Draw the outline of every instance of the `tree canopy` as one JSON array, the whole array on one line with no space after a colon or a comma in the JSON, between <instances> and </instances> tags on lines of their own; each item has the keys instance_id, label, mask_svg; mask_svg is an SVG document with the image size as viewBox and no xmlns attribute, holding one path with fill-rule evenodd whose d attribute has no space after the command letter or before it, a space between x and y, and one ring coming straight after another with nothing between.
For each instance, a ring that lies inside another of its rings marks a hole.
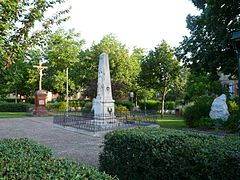
<instances>
[{"instance_id":1,"label":"tree canopy","mask_svg":"<svg viewBox=\"0 0 240 180\"><path fill-rule=\"evenodd\" d=\"M45 13L56 4L62 4L66 0L40 0L36 1L34 0L24 1L2 0L0 2L0 54L1 60L0 62L1 68L8 67L23 56L25 51L30 47L32 47L35 45L42 45L44 37L50 31L53 24L58 24L63 21L69 17L64 17L60 16L68 13L69 9L64 10L57 13L51 17L44 17ZM36 29L36 25L38 28Z\"/></svg>"},{"instance_id":2,"label":"tree canopy","mask_svg":"<svg viewBox=\"0 0 240 180\"><path fill-rule=\"evenodd\" d=\"M195 73L199 73L206 72L211 73L212 77L218 78L217 73L220 72L233 75L236 74L236 57L230 41L233 32L239 30L240 24L240 13L240 1L238 0L224 1L226 0L192 0L193 4L201 11L201 14L196 16L188 15L187 20L187 27L190 31L190 37L184 37L183 41L178 49L178 53L179 57L183 60L184 64L192 69Z\"/></svg>"},{"instance_id":3,"label":"tree canopy","mask_svg":"<svg viewBox=\"0 0 240 180\"><path fill-rule=\"evenodd\" d=\"M46 79L45 84L47 89L52 91L61 95L65 93L66 89L66 68L69 67L69 90L73 91L78 88L74 80L79 77L75 76L74 67L79 61L79 53L81 49L84 42L80 37L80 33L75 33L73 29L66 32L62 29L58 29L55 33L49 35L46 48L44 50L46 65L49 67L46 71Z\"/></svg>"},{"instance_id":4,"label":"tree canopy","mask_svg":"<svg viewBox=\"0 0 240 180\"><path fill-rule=\"evenodd\" d=\"M99 55L103 52L107 53L109 58L110 70L112 84L113 94L114 98L119 98L126 95L129 91L134 85L137 76L140 70L140 67L138 57L140 58L141 50L136 48L131 56L128 49L125 45L118 41L116 36L110 34L105 36L104 36L102 40L97 44L93 44L91 48L81 53L80 61L78 65L79 73L82 80L88 88L87 91L87 95L91 97L95 97L98 67Z\"/></svg>"},{"instance_id":5,"label":"tree canopy","mask_svg":"<svg viewBox=\"0 0 240 180\"><path fill-rule=\"evenodd\" d=\"M164 103L166 94L172 89L174 88L174 87L178 81L178 77L180 73L180 67L179 62L174 54L174 52L166 42L167 41L162 41L162 43L156 47L155 48L154 50L149 51L148 55L144 57L141 63L141 70L139 78L140 84L145 87L150 89L151 88L160 93L162 98L162 116L164 112Z\"/></svg>"}]
</instances>

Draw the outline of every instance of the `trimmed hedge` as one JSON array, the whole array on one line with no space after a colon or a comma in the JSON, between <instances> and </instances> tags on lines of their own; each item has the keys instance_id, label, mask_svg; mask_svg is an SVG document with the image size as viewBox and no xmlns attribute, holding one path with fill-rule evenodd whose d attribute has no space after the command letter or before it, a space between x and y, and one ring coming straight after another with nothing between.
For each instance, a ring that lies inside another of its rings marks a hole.
<instances>
[{"instance_id":1,"label":"trimmed hedge","mask_svg":"<svg viewBox=\"0 0 240 180\"><path fill-rule=\"evenodd\" d=\"M104 148L100 156L100 170L104 171L109 174L116 175L121 179L171 179L239 179L240 173L240 142L239 138L225 138L200 134L196 133L176 130L163 128L138 128L136 129L126 129L108 133L105 137Z\"/></svg>"},{"instance_id":2,"label":"trimmed hedge","mask_svg":"<svg viewBox=\"0 0 240 180\"><path fill-rule=\"evenodd\" d=\"M125 106L128 110L132 110L131 109L133 105L131 101L125 100L116 100L115 103L116 106Z\"/></svg>"},{"instance_id":3,"label":"trimmed hedge","mask_svg":"<svg viewBox=\"0 0 240 180\"><path fill-rule=\"evenodd\" d=\"M159 111L161 109L162 103L162 102L154 100L147 100L146 103L146 109L148 110L152 110ZM173 101L166 101L164 107L165 105L165 110L174 110L175 108L176 103ZM138 103L138 104L141 110L144 110L145 106L145 104L144 100L143 100Z\"/></svg>"},{"instance_id":4,"label":"trimmed hedge","mask_svg":"<svg viewBox=\"0 0 240 180\"><path fill-rule=\"evenodd\" d=\"M14 103L4 102L0 102L0 112L26 112L28 108L29 107L32 105L25 103Z\"/></svg>"},{"instance_id":5,"label":"trimmed hedge","mask_svg":"<svg viewBox=\"0 0 240 180\"><path fill-rule=\"evenodd\" d=\"M75 162L62 159L53 158L51 150L42 145L36 143L36 142L26 139L2 139L0 142L0 179L110 179L116 179L104 173L98 171L93 168L89 167L81 166Z\"/></svg>"}]
</instances>

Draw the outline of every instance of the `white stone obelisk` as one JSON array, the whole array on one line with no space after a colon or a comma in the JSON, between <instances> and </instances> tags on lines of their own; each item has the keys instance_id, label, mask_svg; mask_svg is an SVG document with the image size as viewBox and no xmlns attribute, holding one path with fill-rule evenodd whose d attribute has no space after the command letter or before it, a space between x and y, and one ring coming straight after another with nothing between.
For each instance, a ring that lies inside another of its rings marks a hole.
<instances>
[{"instance_id":1,"label":"white stone obelisk","mask_svg":"<svg viewBox=\"0 0 240 180\"><path fill-rule=\"evenodd\" d=\"M97 97L93 99L93 105L92 109L94 112L94 118L97 120L106 120L114 117L114 101L112 98L112 92L110 75L109 62L108 56L106 53L102 53L100 56L98 70L98 74L97 93Z\"/></svg>"}]
</instances>

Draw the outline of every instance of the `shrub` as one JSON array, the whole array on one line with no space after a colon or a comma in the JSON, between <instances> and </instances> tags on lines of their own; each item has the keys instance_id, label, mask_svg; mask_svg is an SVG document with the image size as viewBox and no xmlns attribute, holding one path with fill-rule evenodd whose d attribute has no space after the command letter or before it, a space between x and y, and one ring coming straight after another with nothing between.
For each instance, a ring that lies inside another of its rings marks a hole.
<instances>
[{"instance_id":1,"label":"shrub","mask_svg":"<svg viewBox=\"0 0 240 180\"><path fill-rule=\"evenodd\" d=\"M150 110L159 111L160 109L160 101L152 100L147 100L146 102L142 100L142 101L139 102L139 106L141 110L144 110L145 106L145 102L146 104L146 110Z\"/></svg>"},{"instance_id":2,"label":"shrub","mask_svg":"<svg viewBox=\"0 0 240 180\"><path fill-rule=\"evenodd\" d=\"M115 112L118 113L125 113L129 112L129 109L125 106L119 105L115 105Z\"/></svg>"},{"instance_id":3,"label":"shrub","mask_svg":"<svg viewBox=\"0 0 240 180\"><path fill-rule=\"evenodd\" d=\"M92 102L86 102L83 108L83 111L87 112L91 112L92 106Z\"/></svg>"},{"instance_id":4,"label":"shrub","mask_svg":"<svg viewBox=\"0 0 240 180\"><path fill-rule=\"evenodd\" d=\"M216 124L215 121L208 117L202 117L199 121L197 126L201 128L213 128L215 125Z\"/></svg>"},{"instance_id":5,"label":"shrub","mask_svg":"<svg viewBox=\"0 0 240 180\"><path fill-rule=\"evenodd\" d=\"M240 125L240 112L235 112L233 113L232 113L228 119L224 124L224 127L227 129L235 131L238 130L238 126Z\"/></svg>"},{"instance_id":6,"label":"shrub","mask_svg":"<svg viewBox=\"0 0 240 180\"><path fill-rule=\"evenodd\" d=\"M0 112L26 112L28 108L29 107L32 105L25 103L12 103L4 102L0 102Z\"/></svg>"},{"instance_id":7,"label":"shrub","mask_svg":"<svg viewBox=\"0 0 240 180\"><path fill-rule=\"evenodd\" d=\"M154 100L147 100L146 103L146 109L149 110L159 111L161 109L162 103L162 102ZM176 103L173 101L166 101L165 104L165 109L168 110L174 110L175 108ZM141 110L144 110L145 106L145 104L144 100L143 100L139 102L139 106Z\"/></svg>"},{"instance_id":8,"label":"shrub","mask_svg":"<svg viewBox=\"0 0 240 180\"><path fill-rule=\"evenodd\" d=\"M132 102L131 102L127 100L116 100L115 103L116 106L124 106L129 110L131 110L132 106Z\"/></svg>"},{"instance_id":9,"label":"shrub","mask_svg":"<svg viewBox=\"0 0 240 180\"><path fill-rule=\"evenodd\" d=\"M0 141L0 179L110 179L116 179L104 173L102 173L90 167L81 166L75 162L62 159L53 158L51 150L42 145L40 145L32 141L25 139L4 139Z\"/></svg>"},{"instance_id":10,"label":"shrub","mask_svg":"<svg viewBox=\"0 0 240 180\"><path fill-rule=\"evenodd\" d=\"M49 103L48 102L47 107L49 110L60 111L66 111L66 102L62 101L62 102Z\"/></svg>"},{"instance_id":11,"label":"shrub","mask_svg":"<svg viewBox=\"0 0 240 180\"><path fill-rule=\"evenodd\" d=\"M199 121L203 118L209 117L210 109L211 111L211 106L213 101L213 97L209 96L201 96L197 98L196 98L193 105L186 107L184 111L183 116L185 120L187 125L190 127L199 127Z\"/></svg>"},{"instance_id":12,"label":"shrub","mask_svg":"<svg viewBox=\"0 0 240 180\"><path fill-rule=\"evenodd\" d=\"M100 155L100 170L113 175L117 175L121 179L202 179L239 179L240 171L240 142L239 138L223 138L195 133L163 128L138 128L136 129L129 129L119 130L109 133L105 137L104 148Z\"/></svg>"},{"instance_id":13,"label":"shrub","mask_svg":"<svg viewBox=\"0 0 240 180\"><path fill-rule=\"evenodd\" d=\"M239 109L239 107L236 101L232 100L228 102L228 109L230 113L233 113L238 111Z\"/></svg>"}]
</instances>

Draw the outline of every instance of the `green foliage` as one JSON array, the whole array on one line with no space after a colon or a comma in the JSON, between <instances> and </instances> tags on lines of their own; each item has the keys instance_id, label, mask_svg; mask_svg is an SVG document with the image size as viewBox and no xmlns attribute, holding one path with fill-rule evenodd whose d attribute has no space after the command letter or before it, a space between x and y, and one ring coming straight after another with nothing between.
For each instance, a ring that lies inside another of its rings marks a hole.
<instances>
[{"instance_id":1,"label":"green foliage","mask_svg":"<svg viewBox=\"0 0 240 180\"><path fill-rule=\"evenodd\" d=\"M94 168L82 166L75 162L62 159L58 159L54 158L51 150L42 145L36 143L27 139L2 139L0 142L0 178L3 179L110 179L116 179L104 173L102 173L94 169Z\"/></svg>"},{"instance_id":2,"label":"green foliage","mask_svg":"<svg viewBox=\"0 0 240 180\"><path fill-rule=\"evenodd\" d=\"M162 114L164 111L164 107L165 97L170 90L170 89L174 89L178 83L178 78L180 74L180 67L179 62L176 58L174 54L174 50L170 48L170 46L165 42L167 41L162 41L162 43L156 47L155 46L155 50L153 50L149 51L148 55L143 58L141 64L141 71L139 77L139 83L146 88L151 88L155 90L161 94L161 98L163 106L162 107Z\"/></svg>"},{"instance_id":3,"label":"green foliage","mask_svg":"<svg viewBox=\"0 0 240 180\"><path fill-rule=\"evenodd\" d=\"M162 106L162 102L154 100L147 100L146 103L146 109L149 110L159 111L160 110ZM165 104L165 109L170 110L174 110L175 108L175 102L173 101L166 101ZM145 101L143 100L141 100L138 104L141 110L144 110L145 106Z\"/></svg>"},{"instance_id":4,"label":"green foliage","mask_svg":"<svg viewBox=\"0 0 240 180\"><path fill-rule=\"evenodd\" d=\"M222 86L218 80L217 81L213 81L209 75L205 74L191 74L188 76L188 80L186 85L185 94L185 100L187 101L191 101L200 96L207 95L212 95L212 94L216 95L227 94L228 90L227 88Z\"/></svg>"},{"instance_id":5,"label":"green foliage","mask_svg":"<svg viewBox=\"0 0 240 180\"><path fill-rule=\"evenodd\" d=\"M48 110L53 111L66 111L66 102L62 101L62 102L48 103L47 106Z\"/></svg>"},{"instance_id":6,"label":"green foliage","mask_svg":"<svg viewBox=\"0 0 240 180\"><path fill-rule=\"evenodd\" d=\"M91 112L92 106L92 102L86 102L83 108L83 111L87 112Z\"/></svg>"},{"instance_id":7,"label":"green foliage","mask_svg":"<svg viewBox=\"0 0 240 180\"><path fill-rule=\"evenodd\" d=\"M48 69L46 71L46 81L45 85L48 89L61 95L65 94L66 90L66 68L69 68L68 72L68 76L69 94L73 93L77 88L75 82L78 82L78 77L77 73L80 71L75 72L74 67L79 61L79 53L84 42L80 37L80 33L75 33L74 30L64 31L63 29L59 29L52 34L49 34L48 37L49 38L48 43L45 49L45 51Z\"/></svg>"},{"instance_id":8,"label":"green foliage","mask_svg":"<svg viewBox=\"0 0 240 180\"><path fill-rule=\"evenodd\" d=\"M225 74L235 74L236 76L237 71L235 70L236 66L236 55L230 42L230 40L233 31L239 31L239 11L240 1L210 0L192 0L195 6L202 10L199 15L188 15L187 20L187 27L190 31L190 37L185 37L178 51L183 62L195 72L208 72L217 77L217 72L222 72Z\"/></svg>"},{"instance_id":9,"label":"green foliage","mask_svg":"<svg viewBox=\"0 0 240 180\"><path fill-rule=\"evenodd\" d=\"M116 175L121 179L181 179L239 179L238 175L240 174L240 143L239 138L225 138L200 134L189 132L163 128L139 128L135 129L129 129L119 130L109 133L105 137L104 148L100 155L100 170L104 171L109 174Z\"/></svg>"},{"instance_id":10,"label":"green foliage","mask_svg":"<svg viewBox=\"0 0 240 180\"><path fill-rule=\"evenodd\" d=\"M232 100L231 99L228 103L228 110L231 114L232 113L239 111L239 107L236 101Z\"/></svg>"},{"instance_id":11,"label":"green foliage","mask_svg":"<svg viewBox=\"0 0 240 180\"><path fill-rule=\"evenodd\" d=\"M0 112L26 112L31 105L26 103L12 103L4 102L0 102Z\"/></svg>"},{"instance_id":12,"label":"green foliage","mask_svg":"<svg viewBox=\"0 0 240 180\"><path fill-rule=\"evenodd\" d=\"M240 124L240 112L238 111L236 112L232 112L230 116L226 122L224 124L224 128L235 131L238 130L239 130Z\"/></svg>"},{"instance_id":13,"label":"green foliage","mask_svg":"<svg viewBox=\"0 0 240 180\"><path fill-rule=\"evenodd\" d=\"M206 128L210 129L217 126L216 121L213 120L209 117L201 117L199 121L198 122L197 127L202 128Z\"/></svg>"},{"instance_id":14,"label":"green foliage","mask_svg":"<svg viewBox=\"0 0 240 180\"><path fill-rule=\"evenodd\" d=\"M80 53L80 62L75 66L74 71L78 73L77 76L79 79L79 83L83 86L89 86L85 93L90 97L95 97L96 88L97 80L98 66L99 58L100 54L104 52L108 54L110 70L112 85L113 96L115 100L116 99L124 97L130 90L136 86L136 79L140 71L140 67L139 60L143 53L141 49L135 48L131 56L128 50L125 45L118 41L116 36L110 34L103 37L101 41L97 44L93 44L91 48L85 51Z\"/></svg>"},{"instance_id":15,"label":"green foliage","mask_svg":"<svg viewBox=\"0 0 240 180\"><path fill-rule=\"evenodd\" d=\"M50 32L53 25L59 24L63 21L67 20L69 17L63 17L63 15L69 12L69 9L57 12L53 15L46 18L45 16L47 11L57 5L61 4L65 2L64 0L52 0L30 1L17 1L5 0L0 2L0 17L1 21L0 26L0 52L1 56L0 67L9 67L13 63L17 61L23 57L25 52L29 47L33 47L36 45L40 46L43 45L44 36ZM38 23L38 28L35 27L36 23ZM5 70L1 68L1 70Z\"/></svg>"},{"instance_id":16,"label":"green foliage","mask_svg":"<svg viewBox=\"0 0 240 180\"><path fill-rule=\"evenodd\" d=\"M197 98L196 98L193 105L189 106L186 107L184 111L183 115L186 121L186 124L190 127L199 127L200 125L200 123L206 123L201 121L205 120L200 118L205 118L209 117L210 109L211 111L211 106L213 101L213 97L209 96L201 96Z\"/></svg>"},{"instance_id":17,"label":"green foliage","mask_svg":"<svg viewBox=\"0 0 240 180\"><path fill-rule=\"evenodd\" d=\"M132 102L131 102L127 100L116 100L115 103L115 105L120 106L124 106L129 110L131 110L132 106Z\"/></svg>"},{"instance_id":18,"label":"green foliage","mask_svg":"<svg viewBox=\"0 0 240 180\"><path fill-rule=\"evenodd\" d=\"M128 113L129 111L129 110L126 106L120 105L115 105L115 113Z\"/></svg>"}]
</instances>

